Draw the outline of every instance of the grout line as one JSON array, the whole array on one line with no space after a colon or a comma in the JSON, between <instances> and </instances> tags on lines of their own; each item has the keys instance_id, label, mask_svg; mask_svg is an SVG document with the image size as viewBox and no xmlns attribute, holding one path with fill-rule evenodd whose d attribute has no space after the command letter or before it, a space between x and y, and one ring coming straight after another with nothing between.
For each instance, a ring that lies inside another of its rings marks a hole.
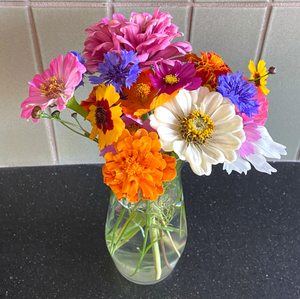
<instances>
[{"instance_id":1,"label":"grout line","mask_svg":"<svg viewBox=\"0 0 300 299\"><path fill-rule=\"evenodd\" d=\"M193 13L193 8L192 3L193 5L193 0L190 0L190 4L187 8L187 17L185 21L186 34L186 38L185 40L190 42L191 34L192 21Z\"/></svg>"},{"instance_id":2,"label":"grout line","mask_svg":"<svg viewBox=\"0 0 300 299\"><path fill-rule=\"evenodd\" d=\"M34 52L36 63L37 70L39 74L42 74L44 70L42 62L42 58L41 53L39 42L34 19L32 9L29 5L27 9L29 20L29 25L31 33L32 40ZM50 150L52 155L53 163L55 164L59 164L58 159L58 154L55 135L53 123L51 121L49 122L47 121L43 123L45 123L47 135L49 140L50 146ZM49 115L50 109L51 108L47 108L46 111ZM26 4L30 4L27 1Z\"/></svg>"},{"instance_id":3,"label":"grout line","mask_svg":"<svg viewBox=\"0 0 300 299\"><path fill-rule=\"evenodd\" d=\"M299 143L297 152L296 153L295 159L298 160L300 160L300 143Z\"/></svg>"},{"instance_id":4,"label":"grout line","mask_svg":"<svg viewBox=\"0 0 300 299\"><path fill-rule=\"evenodd\" d=\"M41 1L37 2L30 2L30 6L35 7L55 7L53 8L60 7L88 7L86 8L95 7L106 7L107 5L107 1L103 2L82 2L62 1L52 1L46 2ZM1 6L1 1L0 4Z\"/></svg>"},{"instance_id":5,"label":"grout line","mask_svg":"<svg viewBox=\"0 0 300 299\"><path fill-rule=\"evenodd\" d=\"M114 11L114 7L113 0L108 0L107 3L107 15L108 19L110 19L111 21Z\"/></svg>"},{"instance_id":6,"label":"grout line","mask_svg":"<svg viewBox=\"0 0 300 299\"><path fill-rule=\"evenodd\" d=\"M261 58L265 42L266 38L266 36L269 26L270 18L272 10L272 3L271 0L268 4L263 22L259 38L256 51L254 62L256 66L258 62Z\"/></svg>"},{"instance_id":7,"label":"grout line","mask_svg":"<svg viewBox=\"0 0 300 299\"><path fill-rule=\"evenodd\" d=\"M277 7L300 7L300 1L288 2L274 2L270 1L254 2L198 2L196 3L191 0L188 2L135 2L113 2L113 0L108 0L104 2L93 2L95 1L87 2L81 1L76 2L72 1L43 1L33 2L28 0L26 1L0 1L0 7L51 7L55 8L64 7L87 7L85 8L94 7L107 7L109 13L112 13L114 5L116 7L176 7L188 6L193 7L207 7L230 8L245 8L266 7L270 6Z\"/></svg>"}]
</instances>

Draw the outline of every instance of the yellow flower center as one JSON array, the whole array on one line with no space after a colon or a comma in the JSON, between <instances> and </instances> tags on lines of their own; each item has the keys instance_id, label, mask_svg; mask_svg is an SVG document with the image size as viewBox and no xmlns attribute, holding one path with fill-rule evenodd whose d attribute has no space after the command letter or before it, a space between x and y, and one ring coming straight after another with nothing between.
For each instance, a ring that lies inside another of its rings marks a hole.
<instances>
[{"instance_id":1,"label":"yellow flower center","mask_svg":"<svg viewBox=\"0 0 300 299\"><path fill-rule=\"evenodd\" d=\"M50 84L43 83L41 84L39 90L40 88L41 95L42 95L50 99L58 98L59 96L63 95L65 88L63 80L59 79L55 76L48 78L45 80Z\"/></svg>"},{"instance_id":2,"label":"yellow flower center","mask_svg":"<svg viewBox=\"0 0 300 299\"><path fill-rule=\"evenodd\" d=\"M150 92L150 86L146 84L142 83L140 83L136 85L134 89L136 96L138 99L142 100L146 97L147 97Z\"/></svg>"},{"instance_id":3,"label":"yellow flower center","mask_svg":"<svg viewBox=\"0 0 300 299\"><path fill-rule=\"evenodd\" d=\"M166 84L168 84L172 85L179 82L179 78L177 78L177 76L170 74L168 75L166 75L163 79Z\"/></svg>"},{"instance_id":4,"label":"yellow flower center","mask_svg":"<svg viewBox=\"0 0 300 299\"><path fill-rule=\"evenodd\" d=\"M180 130L182 140L183 139L187 142L189 143L204 144L206 143L207 139L211 138L211 135L215 130L214 122L209 118L207 114L202 114L202 112L197 110L193 111L188 117L183 118L181 121L181 125Z\"/></svg>"}]
</instances>

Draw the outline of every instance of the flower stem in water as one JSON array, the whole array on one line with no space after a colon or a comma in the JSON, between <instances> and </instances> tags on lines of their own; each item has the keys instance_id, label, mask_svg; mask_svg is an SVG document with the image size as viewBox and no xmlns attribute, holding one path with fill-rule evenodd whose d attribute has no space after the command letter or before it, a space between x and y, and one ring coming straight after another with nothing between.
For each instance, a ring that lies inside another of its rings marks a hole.
<instances>
[{"instance_id":1,"label":"flower stem in water","mask_svg":"<svg viewBox=\"0 0 300 299\"><path fill-rule=\"evenodd\" d=\"M155 280L159 280L161 276L162 271L161 268L161 263L160 256L159 243L157 242L154 243L153 244L154 240L158 240L160 238L159 231L157 228L150 228L150 237L151 243L153 243L152 249L154 262L155 274ZM151 221L155 226L156 222L155 218L154 216L151 220Z\"/></svg>"}]
</instances>

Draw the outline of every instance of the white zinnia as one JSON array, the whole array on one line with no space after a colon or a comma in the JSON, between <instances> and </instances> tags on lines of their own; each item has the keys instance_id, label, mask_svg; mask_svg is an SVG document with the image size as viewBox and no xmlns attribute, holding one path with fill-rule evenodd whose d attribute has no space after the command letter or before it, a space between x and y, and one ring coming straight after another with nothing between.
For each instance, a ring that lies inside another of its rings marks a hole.
<instances>
[{"instance_id":1,"label":"white zinnia","mask_svg":"<svg viewBox=\"0 0 300 299\"><path fill-rule=\"evenodd\" d=\"M188 160L192 169L197 175L210 175L213 165L220 163L235 161L237 157L236 150L240 148L245 139L242 118L235 114L235 106L229 99L225 98L218 92L211 92L205 87L201 87L193 91L188 91L183 89L172 99L154 110L154 114L150 115L150 125L158 131L163 150L168 151L173 151L178 155L181 160Z\"/></svg>"},{"instance_id":2,"label":"white zinnia","mask_svg":"<svg viewBox=\"0 0 300 299\"><path fill-rule=\"evenodd\" d=\"M278 171L267 162L265 157L276 159L280 159L280 155L286 155L285 146L282 145L273 141L267 130L264 126L258 126L257 130L260 134L261 138L255 141L249 141L253 145L255 153L251 154L245 157L245 159L240 156L237 151L237 160L229 164L224 162L223 168L230 174L233 170L238 172L247 174L247 171L251 169L251 163L258 171L270 174L273 172L277 172Z\"/></svg>"}]
</instances>

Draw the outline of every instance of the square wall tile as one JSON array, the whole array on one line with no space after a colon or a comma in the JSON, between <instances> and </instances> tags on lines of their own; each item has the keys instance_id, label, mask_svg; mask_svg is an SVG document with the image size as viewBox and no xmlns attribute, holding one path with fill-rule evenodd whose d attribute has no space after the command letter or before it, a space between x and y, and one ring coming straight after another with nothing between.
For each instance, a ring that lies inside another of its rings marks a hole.
<instances>
[{"instance_id":1,"label":"square wall tile","mask_svg":"<svg viewBox=\"0 0 300 299\"><path fill-rule=\"evenodd\" d=\"M1 123L0 132L0 166L15 166L28 165L53 164L49 141L44 123L41 121L37 124L20 117L21 112L20 105L28 96L29 86L27 82L32 80L37 71L35 61L27 11L25 7L0 7L0 38L1 42L0 51L0 63L1 67L0 78L0 103L1 107L0 112Z\"/></svg>"},{"instance_id":2,"label":"square wall tile","mask_svg":"<svg viewBox=\"0 0 300 299\"><path fill-rule=\"evenodd\" d=\"M72 51L82 52L86 38L85 29L107 16L107 12L106 8L75 8L71 7L67 8L35 8L33 10L34 17L36 24L38 36L44 68L48 68L51 60L61 54L65 55L67 52ZM84 137L78 136L56 122L54 126L58 151L59 163L82 163L101 162L97 145ZM92 88L87 83L86 86L79 88L75 95L78 102L87 98ZM69 117L71 111L67 109L61 113L61 117ZM90 129L90 125L87 127Z\"/></svg>"},{"instance_id":3,"label":"square wall tile","mask_svg":"<svg viewBox=\"0 0 300 299\"><path fill-rule=\"evenodd\" d=\"M183 32L184 36L176 38L171 42L181 41L185 41L186 31L187 30L186 25L186 21L188 17L188 8L185 6L180 6L176 7L161 7L160 10L162 12L168 12L172 17L172 23L179 27L178 32ZM132 12L140 13L141 12L145 12L151 14L152 16L157 7L156 6L150 7L143 7L139 6L131 7L124 7L118 6L114 8L114 13L117 13L122 14L128 19L129 19Z\"/></svg>"},{"instance_id":4,"label":"square wall tile","mask_svg":"<svg viewBox=\"0 0 300 299\"><path fill-rule=\"evenodd\" d=\"M193 47L193 52L200 55L198 51L207 52L214 52L220 56L226 62L235 74L236 71L243 72L248 75L248 68L249 60L255 58L256 51L262 25L266 9L262 8L212 8L196 7L194 11L192 19L191 34L191 43Z\"/></svg>"},{"instance_id":5,"label":"square wall tile","mask_svg":"<svg viewBox=\"0 0 300 299\"><path fill-rule=\"evenodd\" d=\"M82 52L87 34L85 34L85 29L99 21L104 17L107 17L107 8L77 8L71 7L65 8L33 7L33 13L37 31L44 68L48 67L51 60L61 54L67 54L67 52L72 51Z\"/></svg>"},{"instance_id":6,"label":"square wall tile","mask_svg":"<svg viewBox=\"0 0 300 299\"><path fill-rule=\"evenodd\" d=\"M265 44L262 55L262 59L267 63L268 67L272 65L277 67L277 74L274 76L269 76L267 80L267 86L270 91L268 95L269 103L269 115L266 126L274 141L281 143L287 146L287 156L282 157L285 159L295 159L299 144L300 138L300 101L299 97L300 91L300 81L299 77L300 63L299 57L300 41L298 37L300 36L300 28L299 24L300 14L300 7L275 7L272 11L265 41Z\"/></svg>"}]
</instances>

